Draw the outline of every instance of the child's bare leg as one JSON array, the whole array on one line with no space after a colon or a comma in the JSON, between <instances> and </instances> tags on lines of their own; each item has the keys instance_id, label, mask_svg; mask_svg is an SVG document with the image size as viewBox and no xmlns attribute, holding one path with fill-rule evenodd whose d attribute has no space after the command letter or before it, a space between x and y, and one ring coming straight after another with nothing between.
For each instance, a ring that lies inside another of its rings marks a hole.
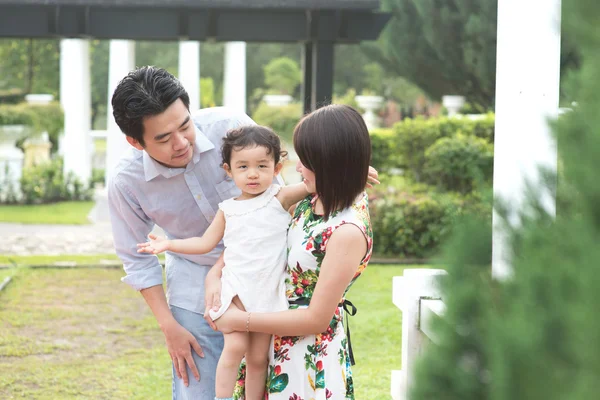
<instances>
[{"instance_id":1,"label":"child's bare leg","mask_svg":"<svg viewBox=\"0 0 600 400\"><path fill-rule=\"evenodd\" d=\"M249 342L248 349L246 353L246 367L245 400L263 400L265 390L269 357L269 353L271 341L271 334L251 332L249 336Z\"/></svg>"},{"instance_id":2,"label":"child's bare leg","mask_svg":"<svg viewBox=\"0 0 600 400\"><path fill-rule=\"evenodd\" d=\"M238 370L242 359L248 348L249 342L249 335L245 332L233 332L224 335L224 346L223 351L219 359L216 372L216 398L228 398L232 397L234 388L236 383Z\"/></svg>"}]
</instances>

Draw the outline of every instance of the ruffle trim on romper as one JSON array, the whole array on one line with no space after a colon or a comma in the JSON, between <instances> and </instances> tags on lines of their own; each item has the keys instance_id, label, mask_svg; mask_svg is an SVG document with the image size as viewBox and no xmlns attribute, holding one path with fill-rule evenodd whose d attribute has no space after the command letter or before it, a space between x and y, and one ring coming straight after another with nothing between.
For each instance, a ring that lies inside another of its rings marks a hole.
<instances>
[{"instance_id":1,"label":"ruffle trim on romper","mask_svg":"<svg viewBox=\"0 0 600 400\"><path fill-rule=\"evenodd\" d=\"M258 196L251 199L243 200L239 200L229 199L224 201L219 204L219 208L224 212L225 216L238 216L250 213L267 206L273 197L277 195L281 189L281 186L277 184L272 184L267 190Z\"/></svg>"}]
</instances>

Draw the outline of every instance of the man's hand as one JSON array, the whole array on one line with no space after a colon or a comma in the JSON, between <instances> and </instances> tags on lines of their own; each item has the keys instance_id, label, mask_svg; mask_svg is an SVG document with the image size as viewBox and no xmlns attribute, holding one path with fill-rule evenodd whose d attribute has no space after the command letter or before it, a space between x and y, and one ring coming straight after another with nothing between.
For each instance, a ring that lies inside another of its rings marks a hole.
<instances>
[{"instance_id":1,"label":"man's hand","mask_svg":"<svg viewBox=\"0 0 600 400\"><path fill-rule=\"evenodd\" d=\"M143 243L137 243L138 250L136 251L139 253L145 253L156 254L161 253L169 249L169 240L163 237L159 237L151 233L148 237L150 241Z\"/></svg>"},{"instance_id":2,"label":"man's hand","mask_svg":"<svg viewBox=\"0 0 600 400\"><path fill-rule=\"evenodd\" d=\"M193 349L200 357L204 357L203 351L194 336L188 331L176 322L174 320L170 325L163 327L163 332L165 337L168 350L178 377L183 380L186 387L190 384L187 372L186 365L188 365L197 381L200 381L200 375L193 359L191 349Z\"/></svg>"},{"instance_id":3,"label":"man's hand","mask_svg":"<svg viewBox=\"0 0 600 400\"><path fill-rule=\"evenodd\" d=\"M209 310L218 311L221 306L221 269L212 267L205 279L205 301L206 309L205 307L204 317L213 330L217 330L217 328L209 314Z\"/></svg>"},{"instance_id":4,"label":"man's hand","mask_svg":"<svg viewBox=\"0 0 600 400\"><path fill-rule=\"evenodd\" d=\"M367 184L367 188L372 188L374 184L378 184L380 183L378 179L378 173L376 169L371 166L369 166L368 179Z\"/></svg>"}]
</instances>

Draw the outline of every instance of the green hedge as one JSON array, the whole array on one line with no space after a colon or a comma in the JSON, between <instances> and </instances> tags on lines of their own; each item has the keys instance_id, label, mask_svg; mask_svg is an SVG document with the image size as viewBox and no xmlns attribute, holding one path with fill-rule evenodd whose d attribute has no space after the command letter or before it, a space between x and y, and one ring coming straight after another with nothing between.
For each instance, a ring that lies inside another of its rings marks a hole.
<instances>
[{"instance_id":1,"label":"green hedge","mask_svg":"<svg viewBox=\"0 0 600 400\"><path fill-rule=\"evenodd\" d=\"M52 149L55 152L58 148L58 137L64 126L64 114L59 102L52 102L47 105L32 105L27 103L11 104L0 104L0 125L23 125L30 126L33 130L34 134L38 134L47 130L50 140L53 144Z\"/></svg>"},{"instance_id":2,"label":"green hedge","mask_svg":"<svg viewBox=\"0 0 600 400\"><path fill-rule=\"evenodd\" d=\"M483 119L473 120L465 117L461 118L435 118L425 119L421 117L414 119L407 119L394 125L395 148L406 169L407 175L417 182L424 181L424 168L427 160L426 155L427 149L440 139L453 137L460 133L467 136L475 136L483 139L489 143L493 143L494 133L494 114L488 114Z\"/></svg>"},{"instance_id":3,"label":"green hedge","mask_svg":"<svg viewBox=\"0 0 600 400\"><path fill-rule=\"evenodd\" d=\"M460 133L455 136L442 138L438 140L425 151L425 163L423 169L423 180L427 183L434 185L444 191L455 191L465 194L471 192L477 183L491 182L493 169L493 145L483 139L473 136L468 136Z\"/></svg>"},{"instance_id":4,"label":"green hedge","mask_svg":"<svg viewBox=\"0 0 600 400\"><path fill-rule=\"evenodd\" d=\"M371 219L374 235L374 253L378 256L410 258L423 258L430 257L436 254L440 248L441 243L447 238L457 217L467 213L474 213L491 219L491 199L482 197L479 193L474 193L464 196L456 194L440 194L433 192L427 192L427 186L418 185L414 187L410 187L398 193L391 193L375 195L371 200L370 205Z\"/></svg>"},{"instance_id":5,"label":"green hedge","mask_svg":"<svg viewBox=\"0 0 600 400\"><path fill-rule=\"evenodd\" d=\"M284 106L269 106L263 102L261 102L253 113L252 118L257 124L267 126L274 130L284 141L291 145L292 141L293 131L295 127L302 115L302 104L298 103L294 103Z\"/></svg>"},{"instance_id":6,"label":"green hedge","mask_svg":"<svg viewBox=\"0 0 600 400\"><path fill-rule=\"evenodd\" d=\"M35 204L56 202L60 201L83 200L90 200L92 197L92 192L90 188L86 187L70 172L66 177L63 172L63 162L61 158L57 158L52 161L29 168L23 169L23 174L20 181L23 200L27 204Z\"/></svg>"},{"instance_id":7,"label":"green hedge","mask_svg":"<svg viewBox=\"0 0 600 400\"><path fill-rule=\"evenodd\" d=\"M394 131L391 129L378 129L370 131L372 154L371 165L381 173L388 173L392 168L401 168L401 162L396 150L396 147L394 137Z\"/></svg>"}]
</instances>

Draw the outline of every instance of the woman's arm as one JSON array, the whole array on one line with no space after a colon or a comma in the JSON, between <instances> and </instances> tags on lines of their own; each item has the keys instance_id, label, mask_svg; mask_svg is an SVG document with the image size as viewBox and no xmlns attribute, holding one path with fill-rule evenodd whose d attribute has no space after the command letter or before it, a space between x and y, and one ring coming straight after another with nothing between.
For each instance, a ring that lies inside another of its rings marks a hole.
<instances>
[{"instance_id":1,"label":"woman's arm","mask_svg":"<svg viewBox=\"0 0 600 400\"><path fill-rule=\"evenodd\" d=\"M225 218L222 210L218 210L217 214L203 236L184 239L169 240L163 237L158 237L155 235L149 235L150 241L145 243L138 244L138 252L142 252L156 254L168 251L184 254L204 254L209 252L214 249L223 237L225 229Z\"/></svg>"},{"instance_id":2,"label":"woman's arm","mask_svg":"<svg viewBox=\"0 0 600 400\"><path fill-rule=\"evenodd\" d=\"M269 313L249 313L233 308L228 311L216 321L217 328L226 333L232 331L246 331L247 325L249 331L273 334L281 336L298 336L321 333L326 330L345 291L367 251L367 244L363 233L355 225L347 224L335 230L329 240L316 287L308 308Z\"/></svg>"}]
</instances>

